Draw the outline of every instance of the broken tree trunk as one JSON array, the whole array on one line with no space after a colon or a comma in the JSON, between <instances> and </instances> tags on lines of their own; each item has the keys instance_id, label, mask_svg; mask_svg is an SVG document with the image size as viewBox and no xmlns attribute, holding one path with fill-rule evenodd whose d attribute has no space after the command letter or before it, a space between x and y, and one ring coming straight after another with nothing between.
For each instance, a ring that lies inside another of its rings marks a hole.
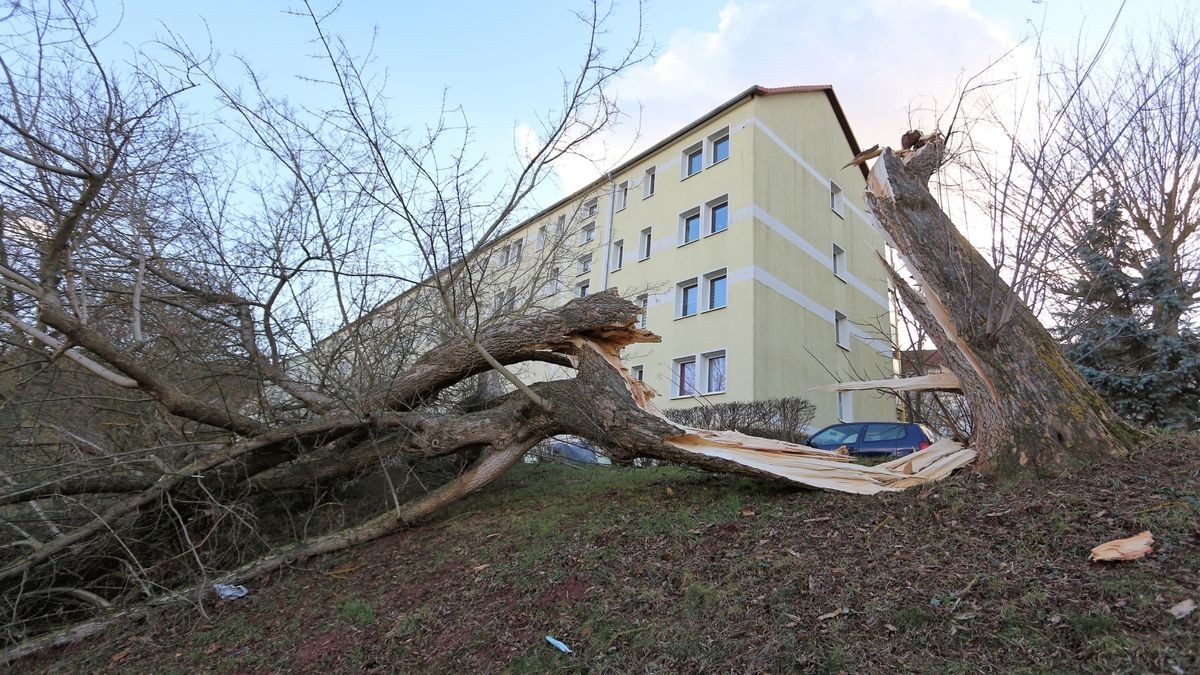
<instances>
[{"instance_id":1,"label":"broken tree trunk","mask_svg":"<svg viewBox=\"0 0 1200 675\"><path fill-rule=\"evenodd\" d=\"M1052 469L1103 456L1122 456L1140 437L1090 388L1032 312L956 228L927 189L928 178L938 165L944 145L939 137L903 159L887 148L870 173L866 198L871 209L920 287L919 293L891 269L892 280L958 378L972 411L974 448L980 453L980 470L1000 474L1022 467Z\"/></svg>"}]
</instances>

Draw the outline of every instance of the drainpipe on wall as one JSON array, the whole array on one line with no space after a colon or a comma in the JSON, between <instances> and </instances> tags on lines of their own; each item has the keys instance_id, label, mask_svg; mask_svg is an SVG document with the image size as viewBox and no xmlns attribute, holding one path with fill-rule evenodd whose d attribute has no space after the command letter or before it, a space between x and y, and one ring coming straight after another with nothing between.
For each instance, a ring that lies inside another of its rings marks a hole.
<instances>
[{"instance_id":1,"label":"drainpipe on wall","mask_svg":"<svg viewBox=\"0 0 1200 675\"><path fill-rule=\"evenodd\" d=\"M604 252L602 259L604 267L603 272L601 290L607 290L609 286L610 258L611 253L613 229L613 224L615 212L615 194L616 184L611 172L605 174L609 184L609 201L607 217L606 231L604 243Z\"/></svg>"}]
</instances>

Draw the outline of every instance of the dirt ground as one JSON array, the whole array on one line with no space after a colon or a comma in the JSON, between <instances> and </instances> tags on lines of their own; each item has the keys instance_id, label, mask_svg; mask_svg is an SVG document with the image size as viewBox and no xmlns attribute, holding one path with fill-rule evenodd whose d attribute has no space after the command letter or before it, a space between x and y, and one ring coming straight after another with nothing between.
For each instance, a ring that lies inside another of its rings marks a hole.
<instances>
[{"instance_id":1,"label":"dirt ground","mask_svg":"<svg viewBox=\"0 0 1200 675\"><path fill-rule=\"evenodd\" d=\"M1163 438L1129 461L1098 464L1063 477L996 483L964 473L925 489L868 497L785 489L755 481L680 470L525 465L425 526L255 582L244 599L165 613L142 624L16 664L17 670L69 672L662 672L1200 672L1200 610L1178 620L1166 610L1187 597L1200 602L1200 444ZM1145 530L1154 533L1154 552L1139 561L1100 564L1087 561L1092 546ZM561 654L544 639L548 634L570 646L573 654Z\"/></svg>"}]
</instances>

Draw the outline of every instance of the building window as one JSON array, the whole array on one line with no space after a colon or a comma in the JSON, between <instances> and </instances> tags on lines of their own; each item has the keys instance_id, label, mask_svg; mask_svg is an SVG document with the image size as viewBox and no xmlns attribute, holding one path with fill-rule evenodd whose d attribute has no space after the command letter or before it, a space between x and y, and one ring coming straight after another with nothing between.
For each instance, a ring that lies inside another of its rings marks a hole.
<instances>
[{"instance_id":1,"label":"building window","mask_svg":"<svg viewBox=\"0 0 1200 675\"><path fill-rule=\"evenodd\" d=\"M726 230L728 226L729 217L728 212L728 197L723 197L708 204L708 230L707 234L714 234Z\"/></svg>"},{"instance_id":2,"label":"building window","mask_svg":"<svg viewBox=\"0 0 1200 675\"><path fill-rule=\"evenodd\" d=\"M844 196L842 188L835 183L830 182L830 203L832 211L840 217L844 218L845 202Z\"/></svg>"},{"instance_id":3,"label":"building window","mask_svg":"<svg viewBox=\"0 0 1200 675\"><path fill-rule=\"evenodd\" d=\"M503 310L510 313L514 311L516 306L516 296L517 290L514 286L507 289L507 294L502 294L504 297L503 305Z\"/></svg>"},{"instance_id":4,"label":"building window","mask_svg":"<svg viewBox=\"0 0 1200 675\"><path fill-rule=\"evenodd\" d=\"M655 193L656 172L656 168L652 166L646 170L643 176L642 187L643 199L650 197Z\"/></svg>"},{"instance_id":5,"label":"building window","mask_svg":"<svg viewBox=\"0 0 1200 675\"><path fill-rule=\"evenodd\" d=\"M581 228L580 233L580 244L586 244L595 240L596 230L595 223L589 223Z\"/></svg>"},{"instance_id":6,"label":"building window","mask_svg":"<svg viewBox=\"0 0 1200 675\"><path fill-rule=\"evenodd\" d=\"M728 158L729 154L729 132L727 127L710 137L711 151L711 164L716 164Z\"/></svg>"},{"instance_id":7,"label":"building window","mask_svg":"<svg viewBox=\"0 0 1200 675\"><path fill-rule=\"evenodd\" d=\"M701 214L699 209L695 209L680 215L681 241L681 245L693 242L700 238L701 228Z\"/></svg>"},{"instance_id":8,"label":"building window","mask_svg":"<svg viewBox=\"0 0 1200 675\"><path fill-rule=\"evenodd\" d=\"M611 262L611 270L614 271L620 270L623 264L623 239L612 243Z\"/></svg>"},{"instance_id":9,"label":"building window","mask_svg":"<svg viewBox=\"0 0 1200 675\"><path fill-rule=\"evenodd\" d=\"M584 203L584 217L594 217L598 212L598 198L594 198Z\"/></svg>"},{"instance_id":10,"label":"building window","mask_svg":"<svg viewBox=\"0 0 1200 675\"><path fill-rule=\"evenodd\" d=\"M520 262L523 248L523 240L518 240L510 243L510 251L508 263L511 264L515 264Z\"/></svg>"},{"instance_id":11,"label":"building window","mask_svg":"<svg viewBox=\"0 0 1200 675\"><path fill-rule=\"evenodd\" d=\"M849 422L853 421L853 405L852 392L837 392L837 414L839 422Z\"/></svg>"},{"instance_id":12,"label":"building window","mask_svg":"<svg viewBox=\"0 0 1200 675\"><path fill-rule=\"evenodd\" d=\"M677 318L681 318L696 315L699 305L699 292L700 288L696 279L690 279L677 285L677 289L676 314Z\"/></svg>"},{"instance_id":13,"label":"building window","mask_svg":"<svg viewBox=\"0 0 1200 675\"><path fill-rule=\"evenodd\" d=\"M723 269L705 275L705 310L711 310L725 307L727 303L727 278L726 271Z\"/></svg>"},{"instance_id":14,"label":"building window","mask_svg":"<svg viewBox=\"0 0 1200 675\"><path fill-rule=\"evenodd\" d=\"M644 366L640 365L636 365L630 367L631 376L638 382L644 382Z\"/></svg>"},{"instance_id":15,"label":"building window","mask_svg":"<svg viewBox=\"0 0 1200 675\"><path fill-rule=\"evenodd\" d=\"M688 396L696 394L696 361L695 357L687 357L682 359L678 359L674 362L675 396Z\"/></svg>"},{"instance_id":16,"label":"building window","mask_svg":"<svg viewBox=\"0 0 1200 675\"><path fill-rule=\"evenodd\" d=\"M683 169L684 173L683 178L687 178L700 172L703 167L703 144L697 144L689 148L684 151Z\"/></svg>"},{"instance_id":17,"label":"building window","mask_svg":"<svg viewBox=\"0 0 1200 675\"><path fill-rule=\"evenodd\" d=\"M641 310L638 319L638 327L643 329L647 327L648 315L648 294L643 294L637 297L637 303Z\"/></svg>"},{"instance_id":18,"label":"building window","mask_svg":"<svg viewBox=\"0 0 1200 675\"><path fill-rule=\"evenodd\" d=\"M839 311L835 311L835 341L838 346L846 350L850 350L849 335L849 322L846 316Z\"/></svg>"},{"instance_id":19,"label":"building window","mask_svg":"<svg viewBox=\"0 0 1200 675\"><path fill-rule=\"evenodd\" d=\"M538 228L536 240L536 250L540 251L544 249L546 243L548 238L548 225L543 225Z\"/></svg>"},{"instance_id":20,"label":"building window","mask_svg":"<svg viewBox=\"0 0 1200 675\"><path fill-rule=\"evenodd\" d=\"M616 205L615 207L617 211L623 210L627 205L629 186L628 180L618 185L616 193Z\"/></svg>"},{"instance_id":21,"label":"building window","mask_svg":"<svg viewBox=\"0 0 1200 675\"><path fill-rule=\"evenodd\" d=\"M639 260L645 260L649 258L651 254L652 234L652 228L649 227L642 230L639 237Z\"/></svg>"},{"instance_id":22,"label":"building window","mask_svg":"<svg viewBox=\"0 0 1200 675\"><path fill-rule=\"evenodd\" d=\"M715 394L725 392L727 384L726 359L725 350L703 354L705 394Z\"/></svg>"},{"instance_id":23,"label":"building window","mask_svg":"<svg viewBox=\"0 0 1200 675\"><path fill-rule=\"evenodd\" d=\"M576 296L582 298L588 295L590 287L590 281L584 281L576 286Z\"/></svg>"},{"instance_id":24,"label":"building window","mask_svg":"<svg viewBox=\"0 0 1200 675\"><path fill-rule=\"evenodd\" d=\"M559 216L556 222L555 228L556 234L561 235L565 231L566 225L566 215L564 214Z\"/></svg>"},{"instance_id":25,"label":"building window","mask_svg":"<svg viewBox=\"0 0 1200 675\"><path fill-rule=\"evenodd\" d=\"M579 258L577 262L577 274L584 274L589 272L592 270L593 258L593 254L590 253Z\"/></svg>"},{"instance_id":26,"label":"building window","mask_svg":"<svg viewBox=\"0 0 1200 675\"><path fill-rule=\"evenodd\" d=\"M833 274L840 279L845 279L846 271L846 252L838 244L833 243Z\"/></svg>"}]
</instances>

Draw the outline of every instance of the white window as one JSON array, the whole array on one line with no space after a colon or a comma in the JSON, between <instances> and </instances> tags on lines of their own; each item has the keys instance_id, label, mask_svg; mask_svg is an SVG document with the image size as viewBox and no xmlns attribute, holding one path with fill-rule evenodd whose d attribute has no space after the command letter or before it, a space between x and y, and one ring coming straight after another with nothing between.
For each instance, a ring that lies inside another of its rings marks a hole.
<instances>
[{"instance_id":1,"label":"white window","mask_svg":"<svg viewBox=\"0 0 1200 675\"><path fill-rule=\"evenodd\" d=\"M656 171L656 167L652 166L645 171L642 182L642 187L643 199L650 197L655 193Z\"/></svg>"},{"instance_id":2,"label":"white window","mask_svg":"<svg viewBox=\"0 0 1200 675\"><path fill-rule=\"evenodd\" d=\"M840 279L845 279L846 271L846 252L838 244L833 243L833 274Z\"/></svg>"},{"instance_id":3,"label":"white window","mask_svg":"<svg viewBox=\"0 0 1200 675\"><path fill-rule=\"evenodd\" d=\"M589 292L590 286L590 281L585 281L576 285L576 295L581 298L587 296Z\"/></svg>"},{"instance_id":4,"label":"white window","mask_svg":"<svg viewBox=\"0 0 1200 675\"><path fill-rule=\"evenodd\" d=\"M561 235L565 231L566 223L566 215L559 215L555 225L555 233Z\"/></svg>"},{"instance_id":5,"label":"white window","mask_svg":"<svg viewBox=\"0 0 1200 675\"><path fill-rule=\"evenodd\" d=\"M594 217L598 212L598 198L594 198L584 203L584 217Z\"/></svg>"},{"instance_id":6,"label":"white window","mask_svg":"<svg viewBox=\"0 0 1200 675\"><path fill-rule=\"evenodd\" d=\"M515 264L520 262L523 248L523 240L518 240L511 243L510 246L508 264Z\"/></svg>"},{"instance_id":7,"label":"white window","mask_svg":"<svg viewBox=\"0 0 1200 675\"><path fill-rule=\"evenodd\" d=\"M548 225L541 225L538 229L535 246L538 251L543 250L548 239Z\"/></svg>"},{"instance_id":8,"label":"white window","mask_svg":"<svg viewBox=\"0 0 1200 675\"><path fill-rule=\"evenodd\" d=\"M679 224L680 232L679 240L682 245L698 240L701 235L701 211L698 207L680 214Z\"/></svg>"},{"instance_id":9,"label":"white window","mask_svg":"<svg viewBox=\"0 0 1200 675\"><path fill-rule=\"evenodd\" d=\"M595 240L596 231L596 227L595 223L590 223L583 226L580 231L580 244L586 244Z\"/></svg>"},{"instance_id":10,"label":"white window","mask_svg":"<svg viewBox=\"0 0 1200 675\"><path fill-rule=\"evenodd\" d=\"M727 390L727 364L726 351L722 349L696 355L688 355L674 359L672 363L672 395L678 397L700 395L721 394Z\"/></svg>"},{"instance_id":11,"label":"white window","mask_svg":"<svg viewBox=\"0 0 1200 675\"><path fill-rule=\"evenodd\" d=\"M727 276L725 268L704 275L704 310L706 311L725 307L727 303Z\"/></svg>"},{"instance_id":12,"label":"white window","mask_svg":"<svg viewBox=\"0 0 1200 675\"><path fill-rule=\"evenodd\" d=\"M652 228L648 227L640 231L639 242L639 260L645 260L649 258L651 254L652 234Z\"/></svg>"},{"instance_id":13,"label":"white window","mask_svg":"<svg viewBox=\"0 0 1200 675\"><path fill-rule=\"evenodd\" d=\"M559 268L555 267L550 270L548 279L542 288L542 295L548 297L556 294L564 288L564 283L560 276L561 272Z\"/></svg>"},{"instance_id":14,"label":"white window","mask_svg":"<svg viewBox=\"0 0 1200 675\"><path fill-rule=\"evenodd\" d=\"M647 315L648 311L648 294L643 294L637 297L637 303L641 309L638 319L638 328L646 328L648 319Z\"/></svg>"},{"instance_id":15,"label":"white window","mask_svg":"<svg viewBox=\"0 0 1200 675\"><path fill-rule=\"evenodd\" d=\"M729 224L729 219L728 196L723 196L709 202L705 205L706 216L705 234L714 234L726 230Z\"/></svg>"},{"instance_id":16,"label":"white window","mask_svg":"<svg viewBox=\"0 0 1200 675\"><path fill-rule=\"evenodd\" d=\"M849 322L846 316L839 311L835 311L835 341L838 346L846 350L850 350L849 335L850 335Z\"/></svg>"},{"instance_id":17,"label":"white window","mask_svg":"<svg viewBox=\"0 0 1200 675\"><path fill-rule=\"evenodd\" d=\"M694 356L676 359L673 363L674 396L688 396L697 394L696 387L696 360Z\"/></svg>"},{"instance_id":18,"label":"white window","mask_svg":"<svg viewBox=\"0 0 1200 675\"><path fill-rule=\"evenodd\" d=\"M725 351L721 350L702 355L705 388L704 393L709 394L722 393L726 391L727 379L727 361Z\"/></svg>"},{"instance_id":19,"label":"white window","mask_svg":"<svg viewBox=\"0 0 1200 675\"><path fill-rule=\"evenodd\" d=\"M610 259L610 270L615 271L620 270L623 264L623 240L620 240L613 243Z\"/></svg>"},{"instance_id":20,"label":"white window","mask_svg":"<svg viewBox=\"0 0 1200 675\"><path fill-rule=\"evenodd\" d=\"M840 217L844 218L845 202L843 191L841 187L831 181L830 186L830 201L831 209Z\"/></svg>"},{"instance_id":21,"label":"white window","mask_svg":"<svg viewBox=\"0 0 1200 675\"><path fill-rule=\"evenodd\" d=\"M853 421L853 403L852 392L837 392L837 414L839 422L849 422Z\"/></svg>"},{"instance_id":22,"label":"white window","mask_svg":"<svg viewBox=\"0 0 1200 675\"><path fill-rule=\"evenodd\" d=\"M728 128L724 128L709 137L710 158L710 165L716 164L728 158L730 146L729 133Z\"/></svg>"},{"instance_id":23,"label":"white window","mask_svg":"<svg viewBox=\"0 0 1200 675\"><path fill-rule=\"evenodd\" d=\"M693 278L680 283L676 286L676 317L681 318L695 315L698 311L699 307L699 299L700 287L697 280Z\"/></svg>"},{"instance_id":24,"label":"white window","mask_svg":"<svg viewBox=\"0 0 1200 675\"><path fill-rule=\"evenodd\" d=\"M592 270L593 260L593 254L590 253L580 257L577 261L577 274L584 274L589 272Z\"/></svg>"},{"instance_id":25,"label":"white window","mask_svg":"<svg viewBox=\"0 0 1200 675\"><path fill-rule=\"evenodd\" d=\"M508 288L506 293L501 294L504 298L502 307L504 312L513 312L516 307L516 299L517 289L513 287Z\"/></svg>"},{"instance_id":26,"label":"white window","mask_svg":"<svg viewBox=\"0 0 1200 675\"><path fill-rule=\"evenodd\" d=\"M634 379L640 382L644 381L644 366L640 365L630 366L630 373Z\"/></svg>"},{"instance_id":27,"label":"white window","mask_svg":"<svg viewBox=\"0 0 1200 675\"><path fill-rule=\"evenodd\" d=\"M686 178L700 172L703 167L704 148L702 143L699 143L686 149L683 154L682 168L683 174L682 178Z\"/></svg>"},{"instance_id":28,"label":"white window","mask_svg":"<svg viewBox=\"0 0 1200 675\"><path fill-rule=\"evenodd\" d=\"M629 186L628 180L617 185L616 198L616 203L615 207L617 211L623 210L627 206Z\"/></svg>"}]
</instances>

